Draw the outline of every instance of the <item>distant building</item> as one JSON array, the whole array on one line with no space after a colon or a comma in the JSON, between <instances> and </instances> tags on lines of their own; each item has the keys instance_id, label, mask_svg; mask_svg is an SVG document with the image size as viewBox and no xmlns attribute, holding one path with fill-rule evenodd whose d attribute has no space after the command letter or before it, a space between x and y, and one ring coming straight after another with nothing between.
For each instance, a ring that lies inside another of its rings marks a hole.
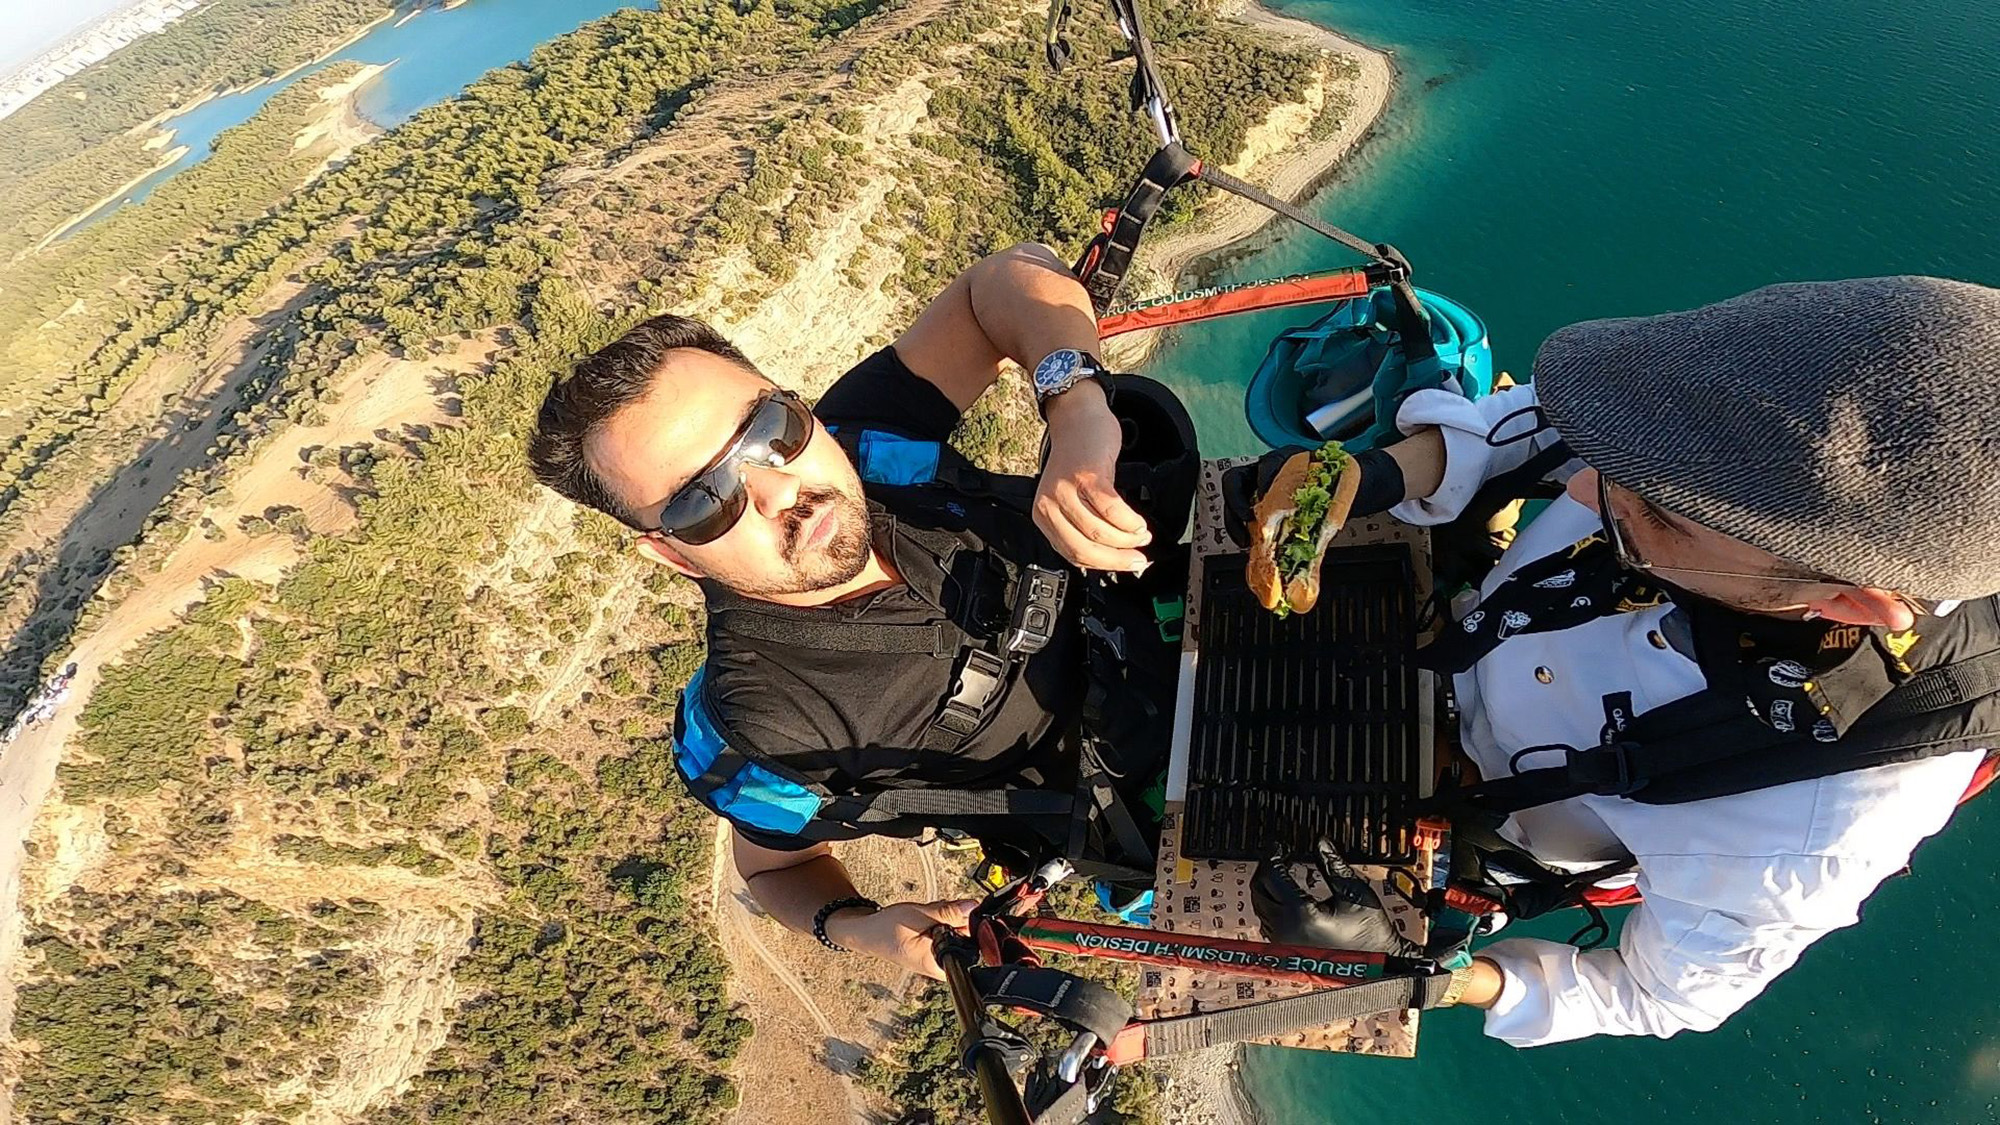
<instances>
[{"instance_id":1,"label":"distant building","mask_svg":"<svg viewBox=\"0 0 2000 1125\"><path fill-rule=\"evenodd\" d=\"M0 118L7 116L53 86L134 41L161 30L211 0L140 0L132 5L108 15L64 39L39 56L0 75Z\"/></svg>"}]
</instances>

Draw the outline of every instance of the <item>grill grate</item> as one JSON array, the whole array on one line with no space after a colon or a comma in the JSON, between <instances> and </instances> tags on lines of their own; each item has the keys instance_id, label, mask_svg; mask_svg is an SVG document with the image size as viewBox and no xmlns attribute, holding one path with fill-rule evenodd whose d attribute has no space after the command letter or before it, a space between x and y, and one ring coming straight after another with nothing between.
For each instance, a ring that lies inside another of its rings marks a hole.
<instances>
[{"instance_id":1,"label":"grill grate","mask_svg":"<svg viewBox=\"0 0 2000 1125\"><path fill-rule=\"evenodd\" d=\"M1185 856L1204 859L1259 860L1276 845L1302 850L1323 833L1352 862L1398 864L1415 860L1409 827L1397 814L1420 794L1420 680L1414 663L1415 627L1412 563L1407 544L1336 547L1323 559L1321 597L1312 612L1280 619L1262 608L1244 584L1245 555L1210 556L1205 561L1183 842Z\"/></svg>"}]
</instances>

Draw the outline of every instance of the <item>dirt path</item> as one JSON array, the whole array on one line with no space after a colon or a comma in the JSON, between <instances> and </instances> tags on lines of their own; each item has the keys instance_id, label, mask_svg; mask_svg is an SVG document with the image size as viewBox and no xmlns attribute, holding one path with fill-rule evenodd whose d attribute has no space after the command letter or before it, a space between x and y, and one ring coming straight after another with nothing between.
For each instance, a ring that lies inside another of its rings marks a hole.
<instances>
[{"instance_id":1,"label":"dirt path","mask_svg":"<svg viewBox=\"0 0 2000 1125\"><path fill-rule=\"evenodd\" d=\"M911 974L868 959L825 953L810 939L779 928L758 913L731 860L729 826L718 818L708 890L717 937L736 970L731 990L759 1028L736 1070L758 1081L744 1086L744 1102L730 1120L737 1125L824 1125L844 1110L848 1122L879 1122L888 1106L860 1086L853 1076L860 1062L885 1048L896 1035L896 1014L920 982ZM862 891L884 901L935 901L944 895L933 847L913 847L908 841L883 839L836 845Z\"/></svg>"},{"instance_id":2,"label":"dirt path","mask_svg":"<svg viewBox=\"0 0 2000 1125\"><path fill-rule=\"evenodd\" d=\"M747 987L740 970L740 950L747 948L770 976L786 990L801 1012L806 1013L823 1043L840 1042L841 1034L795 969L770 949L758 932L757 921L745 906L749 894L730 859L729 822L717 817L708 894L717 937L733 964L739 966L737 988L760 1017L772 1010L771 999ZM862 1093L848 1076L827 1071L823 1076L836 1082L849 1120L859 1125L873 1120ZM816 1078L824 1067L818 1057L794 1058L789 1069L795 1078L802 1073ZM755 1041L759 1054L769 1054L776 1029L761 1023ZM749 1124L751 1111L759 1104L752 1094L733 1119ZM812 1084L825 1090L828 1084L822 1080ZM747 1062L742 1072L752 1073ZM770 1125L758 1120L755 1125Z\"/></svg>"}]
</instances>

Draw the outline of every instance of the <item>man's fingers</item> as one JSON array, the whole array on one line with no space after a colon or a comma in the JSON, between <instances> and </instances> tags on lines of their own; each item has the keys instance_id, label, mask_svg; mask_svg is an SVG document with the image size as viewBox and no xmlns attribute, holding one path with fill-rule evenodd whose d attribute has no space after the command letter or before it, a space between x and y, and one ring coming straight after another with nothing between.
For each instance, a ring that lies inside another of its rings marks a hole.
<instances>
[{"instance_id":1,"label":"man's fingers","mask_svg":"<svg viewBox=\"0 0 2000 1125\"><path fill-rule=\"evenodd\" d=\"M1080 567L1105 571L1140 572L1151 563L1142 552L1108 546L1097 542L1075 526L1066 510L1056 500L1048 499L1036 508L1036 522L1054 547L1068 560Z\"/></svg>"},{"instance_id":2,"label":"man's fingers","mask_svg":"<svg viewBox=\"0 0 2000 1125\"><path fill-rule=\"evenodd\" d=\"M1123 503L1112 491L1108 502L1079 489L1058 487L1055 493L1056 501L1072 526L1093 542L1112 548L1139 548L1150 542L1151 537L1141 519L1139 529L1135 531L1119 527L1107 519L1097 505L1114 501L1122 507Z\"/></svg>"},{"instance_id":3,"label":"man's fingers","mask_svg":"<svg viewBox=\"0 0 2000 1125\"><path fill-rule=\"evenodd\" d=\"M1124 500L1107 478L1100 476L1079 484L1079 492L1098 516L1111 525L1128 534L1142 535L1145 542L1150 542L1151 534L1145 519Z\"/></svg>"},{"instance_id":4,"label":"man's fingers","mask_svg":"<svg viewBox=\"0 0 2000 1125\"><path fill-rule=\"evenodd\" d=\"M924 909L940 924L959 930L964 930L974 909L978 906L979 899L961 899L957 900L944 900L928 904Z\"/></svg>"}]
</instances>

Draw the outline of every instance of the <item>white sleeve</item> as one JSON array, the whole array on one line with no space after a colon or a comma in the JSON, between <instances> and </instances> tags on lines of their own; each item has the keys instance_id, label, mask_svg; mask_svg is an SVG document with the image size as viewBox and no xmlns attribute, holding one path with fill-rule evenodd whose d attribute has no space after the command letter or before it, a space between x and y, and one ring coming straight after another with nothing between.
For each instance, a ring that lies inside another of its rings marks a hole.
<instances>
[{"instance_id":1,"label":"white sleeve","mask_svg":"<svg viewBox=\"0 0 2000 1125\"><path fill-rule=\"evenodd\" d=\"M1552 429L1540 428L1542 419L1533 385L1515 386L1474 401L1448 390L1421 390L1407 397L1397 414L1397 427L1406 435L1428 426L1440 427L1445 440L1445 470L1441 485L1433 495L1404 502L1391 509L1393 517L1414 525L1439 525L1458 517L1486 481L1525 463L1531 457L1561 439Z\"/></svg>"},{"instance_id":2,"label":"white sleeve","mask_svg":"<svg viewBox=\"0 0 2000 1125\"><path fill-rule=\"evenodd\" d=\"M1644 900L1626 920L1618 948L1582 952L1569 945L1534 939L1503 940L1479 952L1499 965L1505 980L1498 1002L1486 1013L1485 1033L1520 1048L1603 1034L1669 1037L1683 1030L1710 1031L1759 994L1815 940L1857 921L1860 903L1908 857L1904 854L1866 862L1852 858L1687 856L1651 857L1641 866Z\"/></svg>"}]
</instances>

